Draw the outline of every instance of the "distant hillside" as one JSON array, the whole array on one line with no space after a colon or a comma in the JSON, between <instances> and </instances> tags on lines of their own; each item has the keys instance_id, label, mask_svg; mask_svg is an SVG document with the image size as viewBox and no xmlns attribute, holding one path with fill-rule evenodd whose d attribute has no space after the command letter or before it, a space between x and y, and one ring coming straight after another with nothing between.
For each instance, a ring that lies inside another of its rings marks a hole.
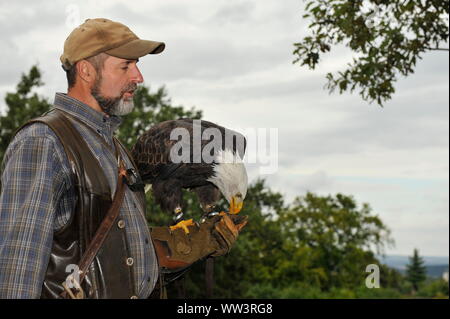
<instances>
[{"instance_id":1,"label":"distant hillside","mask_svg":"<svg viewBox=\"0 0 450 319\"><path fill-rule=\"evenodd\" d=\"M427 266L427 272L428 276L433 277L442 277L442 274L449 271L449 266L448 264L446 265L439 265Z\"/></svg>"},{"instance_id":2,"label":"distant hillside","mask_svg":"<svg viewBox=\"0 0 450 319\"><path fill-rule=\"evenodd\" d=\"M424 261L427 268L427 272L428 276L433 277L441 277L444 272L449 270L449 257L423 256ZM387 256L377 256L380 261L390 267L397 269L404 274L406 270L406 266L409 262L409 256L393 255L389 255Z\"/></svg>"}]
</instances>

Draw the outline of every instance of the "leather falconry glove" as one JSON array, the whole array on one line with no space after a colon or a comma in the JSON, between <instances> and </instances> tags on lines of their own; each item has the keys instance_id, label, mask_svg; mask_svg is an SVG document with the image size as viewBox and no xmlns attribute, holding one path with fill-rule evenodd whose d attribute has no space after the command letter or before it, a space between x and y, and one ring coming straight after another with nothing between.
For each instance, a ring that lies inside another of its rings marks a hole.
<instances>
[{"instance_id":1,"label":"leather falconry glove","mask_svg":"<svg viewBox=\"0 0 450 319\"><path fill-rule=\"evenodd\" d=\"M151 235L158 258L159 266L170 270L175 270L186 267L203 258L210 256L217 257L228 253L236 240L240 231L247 223L247 216L232 215L224 213L211 217L199 225L188 226L189 234L180 228L171 231L169 227L151 227Z\"/></svg>"}]
</instances>

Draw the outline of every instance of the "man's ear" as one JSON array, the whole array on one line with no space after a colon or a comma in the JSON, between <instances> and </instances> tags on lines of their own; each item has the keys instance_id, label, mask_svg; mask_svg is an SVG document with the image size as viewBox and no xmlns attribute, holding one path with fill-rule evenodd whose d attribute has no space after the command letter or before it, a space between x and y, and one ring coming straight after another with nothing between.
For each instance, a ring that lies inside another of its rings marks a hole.
<instances>
[{"instance_id":1,"label":"man's ear","mask_svg":"<svg viewBox=\"0 0 450 319\"><path fill-rule=\"evenodd\" d=\"M77 70L77 74L81 79L82 80L89 83L93 83L95 80L97 75L95 69L92 65L92 64L85 60L82 60L77 62L76 66Z\"/></svg>"}]
</instances>

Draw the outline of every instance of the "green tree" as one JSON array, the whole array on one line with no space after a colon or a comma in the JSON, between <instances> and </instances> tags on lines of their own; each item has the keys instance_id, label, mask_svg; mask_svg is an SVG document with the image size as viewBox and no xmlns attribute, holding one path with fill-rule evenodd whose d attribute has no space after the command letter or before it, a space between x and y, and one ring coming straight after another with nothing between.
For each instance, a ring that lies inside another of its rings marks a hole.
<instances>
[{"instance_id":1,"label":"green tree","mask_svg":"<svg viewBox=\"0 0 450 319\"><path fill-rule=\"evenodd\" d=\"M404 284L404 277L397 269L391 268L384 264L380 264L380 287L386 287L394 289L399 292L401 292L403 288Z\"/></svg>"},{"instance_id":2,"label":"green tree","mask_svg":"<svg viewBox=\"0 0 450 319\"><path fill-rule=\"evenodd\" d=\"M352 62L348 64L348 68L335 74L327 73L328 82L326 86L332 93L336 88L341 93L348 90L352 92L357 89L364 100L371 102L375 101L382 106L384 102L390 99L395 91L394 84L400 75L406 76L413 73L417 60L422 58L424 52L432 50L449 50L440 46L448 41L449 33L448 25L449 9L449 0L409 0L399 1L377 0L307 0L304 17L312 20L309 26L311 34L303 38L301 42L294 43L295 49L293 53L295 57L293 62L314 69L319 62L321 54L329 52L333 46L344 45L352 50L356 55Z\"/></svg>"},{"instance_id":3,"label":"green tree","mask_svg":"<svg viewBox=\"0 0 450 319\"><path fill-rule=\"evenodd\" d=\"M413 289L413 293L416 293L419 289L420 285L426 278L426 267L425 267L423 258L419 256L419 253L417 249L414 249L413 256L409 258L410 262L407 266L407 276L406 274L407 279L412 285Z\"/></svg>"},{"instance_id":4,"label":"green tree","mask_svg":"<svg viewBox=\"0 0 450 319\"><path fill-rule=\"evenodd\" d=\"M352 197L341 194L334 196L319 196L308 192L305 196L297 197L289 210L285 211L280 218L287 242L297 249L310 251L310 268L319 274L317 283L323 290L328 290L334 287L356 287L363 283L367 275L364 270L368 264L380 264L375 257L374 252L379 253L383 252L385 246L393 244L389 230L379 217L373 214L369 205L365 203L360 208Z\"/></svg>"},{"instance_id":5,"label":"green tree","mask_svg":"<svg viewBox=\"0 0 450 319\"><path fill-rule=\"evenodd\" d=\"M423 283L417 295L420 297L429 298L437 298L444 299L444 298L448 299L449 297L449 286L448 282L441 278L437 279L434 279L426 280L424 284Z\"/></svg>"},{"instance_id":6,"label":"green tree","mask_svg":"<svg viewBox=\"0 0 450 319\"><path fill-rule=\"evenodd\" d=\"M16 92L12 93L7 93L5 98L6 106L6 111L4 115L0 113L0 164L2 162L5 152L16 130L29 119L39 116L50 108L50 104L47 98L41 97L35 92L33 92L35 88L42 86L44 84L41 80L41 73L37 66L33 66L27 74L22 74L21 79L16 88Z\"/></svg>"},{"instance_id":7,"label":"green tree","mask_svg":"<svg viewBox=\"0 0 450 319\"><path fill-rule=\"evenodd\" d=\"M375 258L375 252L381 252L386 245L392 244L389 231L377 215L373 214L369 205L364 203L360 208L352 197L339 194L335 196L320 196L310 193L299 197L290 205L285 204L282 194L270 190L262 179L250 185L242 214L249 215L249 223L228 256L216 260L216 282L215 297L230 298L354 298L360 295L381 298L384 292L390 296L398 296L395 290L399 277ZM367 264L380 264L385 278L383 284L392 285L394 289L388 289L376 293L364 292L363 286L367 275L365 271ZM204 297L204 282L202 278L203 267L200 262L188 275L188 296L193 298Z\"/></svg>"}]
</instances>

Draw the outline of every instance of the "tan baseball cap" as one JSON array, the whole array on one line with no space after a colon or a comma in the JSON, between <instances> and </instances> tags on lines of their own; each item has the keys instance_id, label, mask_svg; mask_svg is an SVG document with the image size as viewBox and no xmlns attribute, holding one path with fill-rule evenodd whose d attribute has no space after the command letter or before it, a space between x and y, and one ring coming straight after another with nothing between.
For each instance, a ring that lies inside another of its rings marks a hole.
<instances>
[{"instance_id":1,"label":"tan baseball cap","mask_svg":"<svg viewBox=\"0 0 450 319\"><path fill-rule=\"evenodd\" d=\"M73 30L67 38L64 44L64 51L60 58L64 69L68 69L78 61L94 56L102 52L113 56L125 59L136 59L148 54L156 54L162 52L166 45L162 42L139 39L126 25L103 18L97 18L95 19L88 19L78 27Z\"/></svg>"}]
</instances>

